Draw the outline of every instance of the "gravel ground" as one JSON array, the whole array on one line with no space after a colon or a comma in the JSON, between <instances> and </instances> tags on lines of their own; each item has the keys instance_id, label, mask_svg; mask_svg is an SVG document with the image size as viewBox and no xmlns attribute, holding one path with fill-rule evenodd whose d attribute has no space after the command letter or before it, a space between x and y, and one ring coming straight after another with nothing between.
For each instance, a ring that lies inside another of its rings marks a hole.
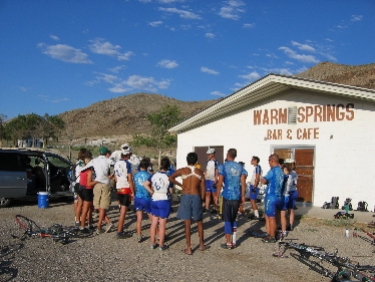
<instances>
[{"instance_id":1,"label":"gravel ground","mask_svg":"<svg viewBox=\"0 0 375 282\"><path fill-rule=\"evenodd\" d=\"M143 243L137 243L135 234L132 239L116 240L114 232L76 240L65 245L54 243L49 238L32 238L22 241L12 238L10 234L20 234L20 230L14 219L16 214L22 214L37 222L41 226L49 226L56 222L67 226L72 225L74 217L71 203L53 201L48 209L39 209L35 203L16 203L13 207L1 209L0 230L0 281L200 281L331 281L289 255L294 251L286 251L287 258L273 257L278 245L263 243L261 239L247 236L249 231L265 230L262 222L245 219L239 220L238 237L238 247L233 250L222 250L219 245L224 242L222 222L208 214L204 216L205 242L211 248L203 252L198 250L198 239L196 225L193 225L192 243L195 249L191 257L181 252L185 247L183 223L175 217L175 212L169 218L167 228L169 249L165 251L151 250L148 238ZM296 228L289 234L288 238L298 239L297 243L320 246L331 252L338 248L340 256L349 256L363 264L374 264L374 246L367 242L358 238L345 238L345 228L324 225L322 221L304 216L297 224ZM135 231L135 213L131 212L127 216L125 227L128 231ZM108 215L117 224L118 212L114 200ZM148 237L149 220L145 220L143 234Z\"/></svg>"}]
</instances>

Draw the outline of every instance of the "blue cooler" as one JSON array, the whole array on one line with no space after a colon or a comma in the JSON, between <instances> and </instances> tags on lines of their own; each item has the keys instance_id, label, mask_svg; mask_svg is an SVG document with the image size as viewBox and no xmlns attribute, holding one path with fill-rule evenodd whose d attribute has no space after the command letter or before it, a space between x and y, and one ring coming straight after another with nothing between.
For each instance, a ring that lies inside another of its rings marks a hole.
<instances>
[{"instance_id":1,"label":"blue cooler","mask_svg":"<svg viewBox=\"0 0 375 282\"><path fill-rule=\"evenodd\" d=\"M38 208L48 208L49 206L49 197L48 192L39 192L38 195Z\"/></svg>"}]
</instances>

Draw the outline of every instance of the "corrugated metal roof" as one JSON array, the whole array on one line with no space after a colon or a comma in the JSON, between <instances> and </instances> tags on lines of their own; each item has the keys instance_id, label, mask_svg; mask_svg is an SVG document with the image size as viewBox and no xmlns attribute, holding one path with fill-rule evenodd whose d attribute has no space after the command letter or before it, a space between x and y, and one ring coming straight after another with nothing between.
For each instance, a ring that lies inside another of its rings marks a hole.
<instances>
[{"instance_id":1,"label":"corrugated metal roof","mask_svg":"<svg viewBox=\"0 0 375 282\"><path fill-rule=\"evenodd\" d=\"M334 95L343 96L371 101L375 102L375 90L346 85L313 80L304 78L274 74L270 74L257 81L244 87L207 108L202 110L196 114L187 118L168 130L171 132L178 132L185 131L203 125L234 113L242 108L246 107L259 101L290 89L299 89L310 90L318 92L327 93Z\"/></svg>"}]
</instances>

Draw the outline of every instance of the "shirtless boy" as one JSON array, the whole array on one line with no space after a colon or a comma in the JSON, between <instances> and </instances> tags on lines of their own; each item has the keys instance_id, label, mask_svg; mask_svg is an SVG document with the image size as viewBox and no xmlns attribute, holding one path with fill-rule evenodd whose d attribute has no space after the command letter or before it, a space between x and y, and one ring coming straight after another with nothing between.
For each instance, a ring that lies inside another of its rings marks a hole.
<instances>
[{"instance_id":1,"label":"shirtless boy","mask_svg":"<svg viewBox=\"0 0 375 282\"><path fill-rule=\"evenodd\" d=\"M203 251L209 248L204 245L204 236L202 214L203 210L202 206L202 202L205 198L205 182L203 172L194 166L197 162L198 157L196 153L192 152L187 155L187 162L188 166L180 169L173 173L169 178L170 182L182 187L182 194L180 205L178 210L177 217L185 221L185 232L187 248L183 252L188 255L192 255L191 238L191 220L192 218L197 221L200 250ZM182 184L176 180L177 176L182 178Z\"/></svg>"}]
</instances>

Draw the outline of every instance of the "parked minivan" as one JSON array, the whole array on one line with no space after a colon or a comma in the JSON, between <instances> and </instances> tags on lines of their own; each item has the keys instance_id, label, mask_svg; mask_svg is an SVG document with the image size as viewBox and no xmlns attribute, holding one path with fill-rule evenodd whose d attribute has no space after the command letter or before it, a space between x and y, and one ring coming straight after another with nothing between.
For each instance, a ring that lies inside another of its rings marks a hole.
<instances>
[{"instance_id":1,"label":"parked minivan","mask_svg":"<svg viewBox=\"0 0 375 282\"><path fill-rule=\"evenodd\" d=\"M73 196L69 188L71 184L70 174L72 165L69 160L51 152L25 149L0 149L0 207L8 207L13 199L36 199L39 192L48 192L50 198L59 197L68 197Z\"/></svg>"}]
</instances>

